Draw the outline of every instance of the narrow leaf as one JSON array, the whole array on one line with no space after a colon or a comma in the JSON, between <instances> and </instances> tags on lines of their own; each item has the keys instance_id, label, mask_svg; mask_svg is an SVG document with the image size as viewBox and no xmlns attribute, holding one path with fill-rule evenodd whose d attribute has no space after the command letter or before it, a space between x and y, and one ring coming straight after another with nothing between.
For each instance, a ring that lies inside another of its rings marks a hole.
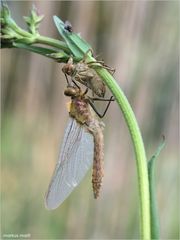
<instances>
[{"instance_id":1,"label":"narrow leaf","mask_svg":"<svg viewBox=\"0 0 180 240\"><path fill-rule=\"evenodd\" d=\"M39 54L53 59L59 62L64 62L68 60L69 58L69 56L62 51L57 53L57 50L52 49L48 48L41 47L28 45L20 43L13 43L13 45L14 47L23 49ZM57 56L56 54L58 54L58 58Z\"/></svg>"},{"instance_id":2,"label":"narrow leaf","mask_svg":"<svg viewBox=\"0 0 180 240\"><path fill-rule=\"evenodd\" d=\"M56 26L59 32L62 37L66 42L72 53L76 58L82 59L84 56L84 54L88 52L88 50L92 49L92 47L84 40L77 34L69 31L65 29L65 25L63 21L59 18L56 16L53 17ZM90 51L88 55L90 56L92 55Z\"/></svg>"},{"instance_id":3,"label":"narrow leaf","mask_svg":"<svg viewBox=\"0 0 180 240\"><path fill-rule=\"evenodd\" d=\"M158 147L155 153L151 158L148 163L148 169L149 183L150 201L150 205L151 223L151 239L159 239L160 232L159 227L159 222L158 213L156 196L155 183L155 164L156 160L159 155L165 144L165 139L163 136L163 139L159 146Z\"/></svg>"}]
</instances>

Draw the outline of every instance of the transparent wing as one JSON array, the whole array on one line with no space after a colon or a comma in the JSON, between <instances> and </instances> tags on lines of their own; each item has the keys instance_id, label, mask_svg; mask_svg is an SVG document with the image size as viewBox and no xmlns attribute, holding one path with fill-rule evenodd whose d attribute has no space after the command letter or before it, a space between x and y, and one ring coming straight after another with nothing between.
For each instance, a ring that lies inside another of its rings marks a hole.
<instances>
[{"instance_id":1,"label":"transparent wing","mask_svg":"<svg viewBox=\"0 0 180 240\"><path fill-rule=\"evenodd\" d=\"M80 182L83 178L92 164L93 163L94 147L93 137L86 129L86 128L77 123L76 119L70 118L68 124L66 128L64 137L59 157L45 198L45 204L48 209L54 209L58 207L68 196L73 190Z\"/></svg>"}]
</instances>

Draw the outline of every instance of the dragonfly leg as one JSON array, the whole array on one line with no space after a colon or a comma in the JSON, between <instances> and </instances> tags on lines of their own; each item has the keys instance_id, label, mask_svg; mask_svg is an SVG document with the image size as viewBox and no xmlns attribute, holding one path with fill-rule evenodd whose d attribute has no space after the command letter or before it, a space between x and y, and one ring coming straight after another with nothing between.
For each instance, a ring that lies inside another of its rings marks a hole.
<instances>
[{"instance_id":1,"label":"dragonfly leg","mask_svg":"<svg viewBox=\"0 0 180 240\"><path fill-rule=\"evenodd\" d=\"M73 77L71 80L75 86L79 89L80 89L79 85L73 80Z\"/></svg>"},{"instance_id":2,"label":"dragonfly leg","mask_svg":"<svg viewBox=\"0 0 180 240\"><path fill-rule=\"evenodd\" d=\"M111 73L112 73L112 76L115 72L115 69L105 64L104 61L99 60L97 61L92 61L87 63L89 66L93 68L93 66L96 67L101 67L107 70Z\"/></svg>"},{"instance_id":3,"label":"dragonfly leg","mask_svg":"<svg viewBox=\"0 0 180 240\"><path fill-rule=\"evenodd\" d=\"M103 118L105 115L109 107L111 102L115 100L112 95L110 99L107 99L93 98L91 99L89 96L88 100L89 98L89 103L93 109L100 118ZM103 113L102 114L98 112L98 111L94 105L92 101L93 100L100 101L108 101L108 103Z\"/></svg>"},{"instance_id":4,"label":"dragonfly leg","mask_svg":"<svg viewBox=\"0 0 180 240\"><path fill-rule=\"evenodd\" d=\"M112 95L109 99L105 98L93 98L95 97L91 98L89 97L91 101L109 101L107 102L111 101L115 101L114 97Z\"/></svg>"},{"instance_id":5,"label":"dragonfly leg","mask_svg":"<svg viewBox=\"0 0 180 240\"><path fill-rule=\"evenodd\" d=\"M64 73L67 83L67 86L70 86L70 83L68 77L66 73Z\"/></svg>"},{"instance_id":6,"label":"dragonfly leg","mask_svg":"<svg viewBox=\"0 0 180 240\"><path fill-rule=\"evenodd\" d=\"M89 89L87 87L85 91L84 90L83 96L86 95Z\"/></svg>"}]
</instances>

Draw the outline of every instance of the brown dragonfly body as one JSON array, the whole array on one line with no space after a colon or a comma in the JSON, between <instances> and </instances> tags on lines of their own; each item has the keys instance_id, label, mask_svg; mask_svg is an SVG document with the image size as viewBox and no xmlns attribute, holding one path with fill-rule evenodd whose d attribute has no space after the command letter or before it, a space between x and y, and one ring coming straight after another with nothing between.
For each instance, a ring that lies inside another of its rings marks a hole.
<instances>
[{"instance_id":1,"label":"brown dragonfly body","mask_svg":"<svg viewBox=\"0 0 180 240\"><path fill-rule=\"evenodd\" d=\"M72 79L84 85L90 89L91 89L93 93L100 97L104 97L106 90L105 84L104 83L93 68L94 65L95 67L95 63L94 62L86 63L84 59L81 61L77 63L73 63L73 59L71 58L70 58L67 63L63 66L62 71L66 74L72 77Z\"/></svg>"},{"instance_id":2,"label":"brown dragonfly body","mask_svg":"<svg viewBox=\"0 0 180 240\"><path fill-rule=\"evenodd\" d=\"M94 196L96 199L99 195L99 193L104 173L103 172L103 160L104 150L103 152L104 143L103 132L102 132L104 125L103 123L98 121L94 116L89 104L89 99L90 98L86 97L86 92L83 93L80 88L74 87L68 87L65 91L65 95L71 97L70 111L69 112L70 117L75 118L77 122L85 126L89 132L93 135L94 143L94 157L93 164L92 181Z\"/></svg>"}]
</instances>

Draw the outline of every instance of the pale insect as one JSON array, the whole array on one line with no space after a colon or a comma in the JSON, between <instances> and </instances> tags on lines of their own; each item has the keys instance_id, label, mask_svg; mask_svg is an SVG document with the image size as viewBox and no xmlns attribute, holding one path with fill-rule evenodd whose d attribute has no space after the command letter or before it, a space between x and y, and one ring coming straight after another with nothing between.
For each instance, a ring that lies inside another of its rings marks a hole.
<instances>
[{"instance_id":1,"label":"pale insect","mask_svg":"<svg viewBox=\"0 0 180 240\"><path fill-rule=\"evenodd\" d=\"M81 61L77 63L73 63L73 59L74 58L70 57L67 63L63 66L62 70L66 77L67 78L66 74L72 77L72 79L84 85L90 89L91 89L93 93L100 97L104 97L106 92L106 88L104 83L93 68L97 67L101 67L105 68L111 72L115 73L114 72L115 70L110 68L101 61L93 62L86 62L86 58L89 51L85 54L85 55L82 61Z\"/></svg>"},{"instance_id":2,"label":"pale insect","mask_svg":"<svg viewBox=\"0 0 180 240\"><path fill-rule=\"evenodd\" d=\"M74 32L73 31L73 29L71 23L67 20L66 20L64 25L64 29L70 33Z\"/></svg>"},{"instance_id":3,"label":"pale insect","mask_svg":"<svg viewBox=\"0 0 180 240\"><path fill-rule=\"evenodd\" d=\"M91 109L90 105L95 109L92 104L91 99L87 95L86 97L87 90L83 93L79 87L74 86L70 86L65 90L64 94L71 97L70 109L69 114L70 118L66 129L59 157L46 195L45 200L46 207L49 209L54 209L58 207L68 196L73 190L80 182L83 178L93 163L92 181L94 196L96 199L99 195L99 193L103 176L103 130L104 124L95 118ZM109 102L103 115L97 114L101 117L104 116L108 108L111 101L113 101L112 97L104 100Z\"/></svg>"}]
</instances>

